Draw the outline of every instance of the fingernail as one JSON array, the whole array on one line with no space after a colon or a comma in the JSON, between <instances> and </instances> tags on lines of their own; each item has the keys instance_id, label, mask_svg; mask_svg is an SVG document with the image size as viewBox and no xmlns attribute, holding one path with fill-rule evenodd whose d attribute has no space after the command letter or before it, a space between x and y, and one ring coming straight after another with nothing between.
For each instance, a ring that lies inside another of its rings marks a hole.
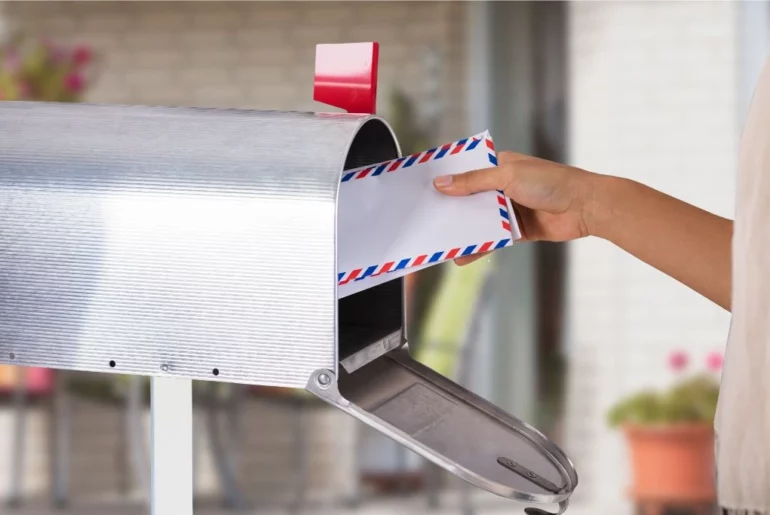
<instances>
[{"instance_id":1,"label":"fingernail","mask_svg":"<svg viewBox=\"0 0 770 515\"><path fill-rule=\"evenodd\" d=\"M440 189L442 188L446 188L452 185L453 181L453 177L450 175L445 176L439 176L434 179L434 186Z\"/></svg>"}]
</instances>

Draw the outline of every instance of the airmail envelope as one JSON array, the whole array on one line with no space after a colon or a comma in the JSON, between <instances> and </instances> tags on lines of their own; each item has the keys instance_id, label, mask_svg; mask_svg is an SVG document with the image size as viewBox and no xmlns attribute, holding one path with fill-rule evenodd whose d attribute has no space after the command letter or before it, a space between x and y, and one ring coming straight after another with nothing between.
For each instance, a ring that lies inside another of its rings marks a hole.
<instances>
[{"instance_id":1,"label":"airmail envelope","mask_svg":"<svg viewBox=\"0 0 770 515\"><path fill-rule=\"evenodd\" d=\"M344 172L340 186L338 206L338 297L342 298L374 286L450 259L489 251L509 246L522 237L510 200L500 192L490 191L463 197L447 196L438 192L433 185L433 178L495 166L497 161L493 142L488 131L484 133L417 154Z\"/></svg>"}]
</instances>

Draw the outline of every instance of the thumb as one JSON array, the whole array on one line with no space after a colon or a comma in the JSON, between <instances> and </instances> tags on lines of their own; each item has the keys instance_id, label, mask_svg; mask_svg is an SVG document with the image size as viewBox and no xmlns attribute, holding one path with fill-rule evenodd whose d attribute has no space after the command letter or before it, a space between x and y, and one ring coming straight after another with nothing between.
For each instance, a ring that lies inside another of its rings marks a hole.
<instances>
[{"instance_id":1,"label":"thumb","mask_svg":"<svg viewBox=\"0 0 770 515\"><path fill-rule=\"evenodd\" d=\"M498 167L493 167L454 175L440 176L434 179L434 187L441 192L448 195L459 196L469 195L478 192L504 189L508 182L504 170Z\"/></svg>"}]
</instances>

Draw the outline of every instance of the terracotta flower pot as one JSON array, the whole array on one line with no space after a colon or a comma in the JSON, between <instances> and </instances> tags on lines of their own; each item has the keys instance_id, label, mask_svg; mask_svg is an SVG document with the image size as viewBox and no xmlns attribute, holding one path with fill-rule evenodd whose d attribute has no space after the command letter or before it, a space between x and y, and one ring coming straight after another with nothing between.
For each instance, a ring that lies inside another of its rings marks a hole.
<instances>
[{"instance_id":1,"label":"terracotta flower pot","mask_svg":"<svg viewBox=\"0 0 770 515\"><path fill-rule=\"evenodd\" d=\"M632 469L632 480L631 493L634 499L643 501L647 500L669 502L712 502L716 500L714 466L714 433L712 424L698 424L694 423L665 426L654 426L628 425L623 428L630 450Z\"/></svg>"}]
</instances>

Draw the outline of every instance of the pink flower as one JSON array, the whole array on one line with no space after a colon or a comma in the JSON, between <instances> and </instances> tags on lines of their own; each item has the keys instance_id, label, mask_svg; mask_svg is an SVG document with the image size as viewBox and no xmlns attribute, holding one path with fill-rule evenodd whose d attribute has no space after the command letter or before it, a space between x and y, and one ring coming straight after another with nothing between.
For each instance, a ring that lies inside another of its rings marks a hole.
<instances>
[{"instance_id":1,"label":"pink flower","mask_svg":"<svg viewBox=\"0 0 770 515\"><path fill-rule=\"evenodd\" d=\"M72 58L75 65L81 67L86 65L90 63L92 59L92 53L89 47L81 46L74 49Z\"/></svg>"},{"instance_id":2,"label":"pink flower","mask_svg":"<svg viewBox=\"0 0 770 515\"><path fill-rule=\"evenodd\" d=\"M671 353L668 360L669 366L673 371L678 372L683 370L687 365L689 360L687 354L682 351L676 351Z\"/></svg>"},{"instance_id":3,"label":"pink flower","mask_svg":"<svg viewBox=\"0 0 770 515\"><path fill-rule=\"evenodd\" d=\"M64 85L67 91L71 93L78 93L83 90L85 86L85 82L83 78L80 74L76 73L71 73L65 77L64 81Z\"/></svg>"},{"instance_id":4,"label":"pink flower","mask_svg":"<svg viewBox=\"0 0 770 515\"><path fill-rule=\"evenodd\" d=\"M713 372L718 372L722 369L723 363L723 357L721 353L717 352L713 352L708 354L706 361L707 368Z\"/></svg>"}]
</instances>

